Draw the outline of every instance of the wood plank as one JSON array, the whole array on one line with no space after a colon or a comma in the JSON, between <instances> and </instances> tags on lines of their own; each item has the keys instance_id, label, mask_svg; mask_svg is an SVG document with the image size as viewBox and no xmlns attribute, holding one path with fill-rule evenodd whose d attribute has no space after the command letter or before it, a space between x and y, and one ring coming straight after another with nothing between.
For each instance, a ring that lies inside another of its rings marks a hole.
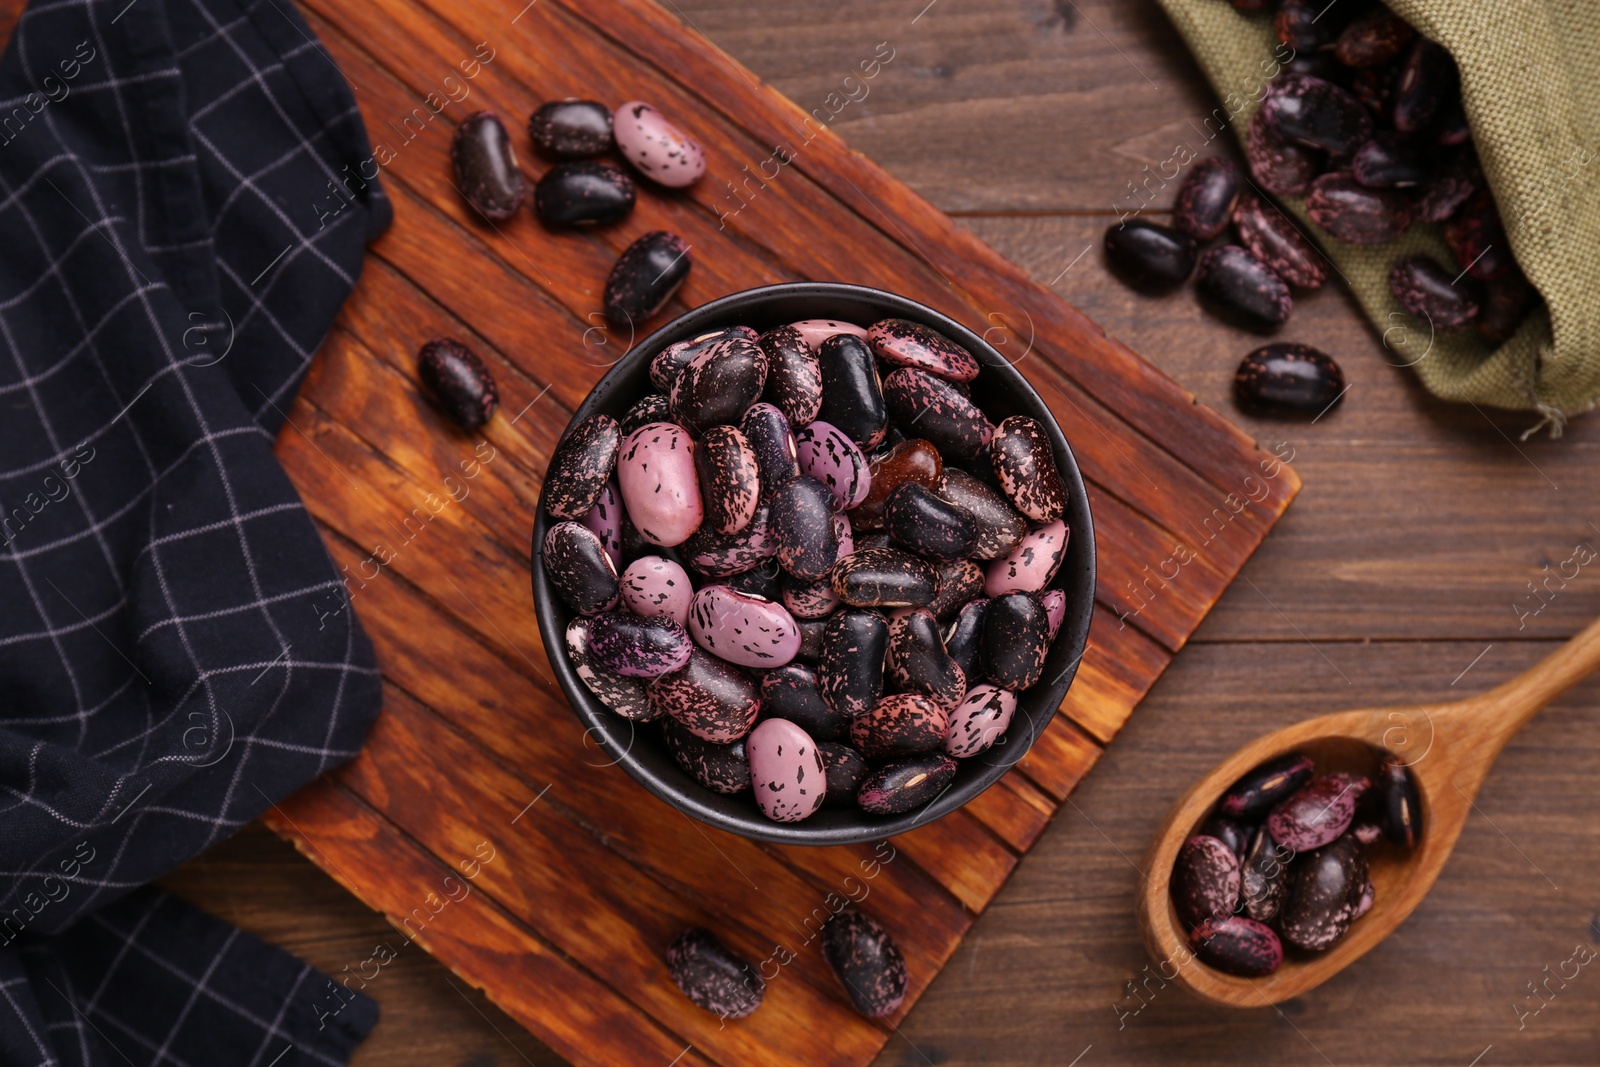
<instances>
[{"instance_id":1,"label":"wood plank","mask_svg":"<svg viewBox=\"0 0 1600 1067\"><path fill-rule=\"evenodd\" d=\"M709 1062L622 999L605 983L565 959L534 934L473 890L465 872L487 869L479 860L496 854L491 835L480 839L489 843L489 852L466 852L459 870L418 848L372 810L338 787L304 791L263 818L266 823L324 866L331 876L381 909L412 938L435 954L452 959L452 968L468 982L495 990L496 1001L517 1019L536 1020L541 1036L558 1052L578 1064L613 1064L617 1062L665 1062L677 1054L698 1065ZM542 993L550 989L572 990L574 995L555 1001ZM383 870L381 879L360 879L348 872Z\"/></svg>"}]
</instances>

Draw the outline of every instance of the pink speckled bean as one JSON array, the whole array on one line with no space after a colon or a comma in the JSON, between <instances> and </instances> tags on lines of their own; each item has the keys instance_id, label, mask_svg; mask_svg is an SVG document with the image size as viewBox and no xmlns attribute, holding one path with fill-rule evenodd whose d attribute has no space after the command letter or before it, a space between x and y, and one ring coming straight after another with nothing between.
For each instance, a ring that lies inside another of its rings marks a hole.
<instances>
[{"instance_id":1,"label":"pink speckled bean","mask_svg":"<svg viewBox=\"0 0 1600 1067\"><path fill-rule=\"evenodd\" d=\"M666 616L681 625L686 625L693 591L691 583L684 569L674 561L659 556L650 555L640 557L628 565L621 578L622 600L633 614L641 616Z\"/></svg>"},{"instance_id":2,"label":"pink speckled bean","mask_svg":"<svg viewBox=\"0 0 1600 1067\"><path fill-rule=\"evenodd\" d=\"M640 173L661 185L674 188L690 186L706 172L706 159L703 149L668 120L654 107L641 101L630 101L617 108L613 115L614 137L619 151Z\"/></svg>"},{"instance_id":3,"label":"pink speckled bean","mask_svg":"<svg viewBox=\"0 0 1600 1067\"><path fill-rule=\"evenodd\" d=\"M943 746L947 753L958 758L970 757L986 750L1005 734L1017 705L1017 694L986 683L972 687L962 701L950 715Z\"/></svg>"},{"instance_id":4,"label":"pink speckled bean","mask_svg":"<svg viewBox=\"0 0 1600 1067\"><path fill-rule=\"evenodd\" d=\"M816 744L804 730L788 720L773 718L761 722L748 736L745 743L755 797L759 807L768 818L778 822L797 822L809 817L821 806L826 794L826 776Z\"/></svg>"},{"instance_id":5,"label":"pink speckled bean","mask_svg":"<svg viewBox=\"0 0 1600 1067\"><path fill-rule=\"evenodd\" d=\"M989 564L986 571L985 592L991 598L1014 592L1033 592L1043 589L1055 575L1064 558L1070 534L1063 520L1057 519L1029 533L1008 555Z\"/></svg>"},{"instance_id":6,"label":"pink speckled bean","mask_svg":"<svg viewBox=\"0 0 1600 1067\"><path fill-rule=\"evenodd\" d=\"M835 320L814 319L800 321L790 324L813 349L819 349L823 342L831 337L842 333L857 336L865 340L868 336L867 329L854 324Z\"/></svg>"},{"instance_id":7,"label":"pink speckled bean","mask_svg":"<svg viewBox=\"0 0 1600 1067\"><path fill-rule=\"evenodd\" d=\"M707 585L695 593L690 606L687 627L694 640L701 648L731 663L746 667L775 668L789 663L800 650L800 633L789 611L781 605L760 596L740 592L724 585Z\"/></svg>"},{"instance_id":8,"label":"pink speckled bean","mask_svg":"<svg viewBox=\"0 0 1600 1067\"><path fill-rule=\"evenodd\" d=\"M653 544L669 547L683 543L700 525L704 516L689 434L681 427L671 423L651 423L639 428L624 441L618 464L618 484L629 516L643 538Z\"/></svg>"}]
</instances>

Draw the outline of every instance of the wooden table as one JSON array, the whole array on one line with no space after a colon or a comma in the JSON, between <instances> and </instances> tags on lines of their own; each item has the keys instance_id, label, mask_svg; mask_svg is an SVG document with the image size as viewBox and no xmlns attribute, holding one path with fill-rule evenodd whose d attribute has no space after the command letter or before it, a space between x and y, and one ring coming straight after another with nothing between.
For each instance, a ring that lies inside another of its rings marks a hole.
<instances>
[{"instance_id":1,"label":"wooden table","mask_svg":"<svg viewBox=\"0 0 1600 1067\"><path fill-rule=\"evenodd\" d=\"M1333 286L1302 301L1282 337L1312 343L1339 358L1353 386L1341 407L1311 426L1234 418L1294 463L1306 483L1302 495L968 938L881 1058L887 1064L1230 1063L1246 1057L1282 1064L1594 1064L1600 1057L1600 976L1566 963L1580 944L1600 950L1600 850L1594 847L1600 682L1583 685L1533 723L1505 752L1444 876L1426 904L1385 944L1340 978L1283 1009L1215 1016L1148 972L1131 911L1138 863L1160 816L1193 777L1257 732L1313 714L1363 704L1417 700L1488 686L1533 662L1600 609L1600 567L1544 584L1584 541L1600 548L1600 422L1578 420L1561 442L1516 440L1529 418L1443 405L1422 392L1343 292ZM1212 109L1206 84L1150 0L911 0L860 5L828 0L663 0L680 17L805 108L818 107L879 40L893 45L896 59L835 121L839 133L1210 404L1226 412L1233 365L1257 340L1202 315L1188 291L1157 301L1133 295L1106 276L1098 236L1137 186ZM390 928L266 831L255 827L168 878L170 888L330 971L361 961ZM371 986L384 1020L353 1061L360 1065L561 1063L560 1059L428 957L410 948Z\"/></svg>"}]
</instances>

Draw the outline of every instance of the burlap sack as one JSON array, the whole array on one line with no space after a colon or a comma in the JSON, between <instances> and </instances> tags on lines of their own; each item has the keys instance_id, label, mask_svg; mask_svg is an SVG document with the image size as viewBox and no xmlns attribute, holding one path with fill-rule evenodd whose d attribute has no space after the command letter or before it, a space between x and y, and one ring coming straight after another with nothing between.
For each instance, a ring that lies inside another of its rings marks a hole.
<instances>
[{"instance_id":1,"label":"burlap sack","mask_svg":"<svg viewBox=\"0 0 1600 1067\"><path fill-rule=\"evenodd\" d=\"M1316 236L1384 339L1390 363L1413 368L1429 392L1448 400L1537 412L1542 417L1528 432L1547 426L1558 437L1566 417L1590 410L1600 401L1600 0L1386 0L1392 10L1451 52L1460 68L1464 106L1484 170L1505 222L1514 255L1548 307L1530 316L1516 336L1496 348L1471 331L1431 335L1430 327L1406 314L1388 290L1387 277L1394 262L1413 252L1428 252L1447 266L1454 263L1435 226L1420 224L1389 246L1363 247L1336 240L1310 222L1299 198L1277 198ZM1259 104L1260 74L1278 47L1268 15L1243 16L1226 0L1160 0L1229 111L1242 106L1229 122L1242 145L1249 119Z\"/></svg>"}]
</instances>

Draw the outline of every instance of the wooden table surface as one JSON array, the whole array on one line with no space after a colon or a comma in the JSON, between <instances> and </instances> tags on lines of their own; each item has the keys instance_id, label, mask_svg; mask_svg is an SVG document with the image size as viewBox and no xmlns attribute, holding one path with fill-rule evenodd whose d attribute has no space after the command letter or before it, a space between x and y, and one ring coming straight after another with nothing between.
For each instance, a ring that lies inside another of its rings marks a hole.
<instances>
[{"instance_id":1,"label":"wooden table surface","mask_svg":"<svg viewBox=\"0 0 1600 1067\"><path fill-rule=\"evenodd\" d=\"M1352 386L1341 407L1313 425L1252 420L1234 412L1228 397L1234 364L1260 341L1205 316L1188 290L1160 300L1135 296L1108 277L1098 248L1102 230L1179 143L1199 147L1211 93L1153 0L662 0L668 9L805 108L836 108L835 130L1119 338L1295 464L1306 488L1024 863L883 1053L882 1064L1228 1063L1269 1059L1275 1064L1594 1064L1600 1060L1600 975L1576 963L1600 948L1600 855L1593 827L1600 810L1600 681L1583 684L1537 719L1505 750L1433 895L1384 945L1316 992L1276 1009L1218 1015L1152 975L1131 908L1147 838L1186 784L1257 732L1343 707L1434 699L1490 686L1533 663L1600 611L1600 564L1578 565L1600 547L1600 419L1576 420L1562 440L1517 440L1529 417L1434 402L1401 367L1420 351L1386 344L1336 285L1302 300L1280 337L1313 344L1339 359ZM364 960L391 929L281 841L255 826L166 879L169 888L333 973ZM422 952L409 948L366 989L382 1004L382 1021L352 1063L392 1067L563 1062ZM846 75L883 40L896 51L865 97L843 104Z\"/></svg>"}]
</instances>

